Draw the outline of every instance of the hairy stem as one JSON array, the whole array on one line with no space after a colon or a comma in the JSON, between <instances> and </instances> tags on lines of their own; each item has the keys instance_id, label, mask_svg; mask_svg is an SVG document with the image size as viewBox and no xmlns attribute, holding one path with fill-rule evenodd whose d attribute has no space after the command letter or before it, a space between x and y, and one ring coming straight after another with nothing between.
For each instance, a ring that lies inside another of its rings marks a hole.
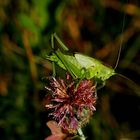
<instances>
[{"instance_id":1,"label":"hairy stem","mask_svg":"<svg viewBox=\"0 0 140 140\"><path fill-rule=\"evenodd\" d=\"M81 128L79 128L78 131L79 137L80 135L81 140L86 140L86 139L84 135Z\"/></svg>"}]
</instances>

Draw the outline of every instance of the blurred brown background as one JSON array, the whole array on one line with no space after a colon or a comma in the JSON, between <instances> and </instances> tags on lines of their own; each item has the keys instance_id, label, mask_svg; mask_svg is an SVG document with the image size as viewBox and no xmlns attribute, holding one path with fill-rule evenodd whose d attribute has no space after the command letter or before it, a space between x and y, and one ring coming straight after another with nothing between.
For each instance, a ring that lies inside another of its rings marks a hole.
<instances>
[{"instance_id":1,"label":"blurred brown background","mask_svg":"<svg viewBox=\"0 0 140 140\"><path fill-rule=\"evenodd\" d=\"M56 32L60 38L64 41L66 45L70 48L71 52L80 52L103 61L103 63L114 68L118 54L119 46L122 45L122 50L118 66L115 71L133 80L131 81L116 75L108 80L105 87L98 91L98 95L97 110L87 126L84 127L84 132L88 140L136 140L140 139L140 86L140 60L140 0L134 0L60 0L0 0L0 140L42 140L51 133L50 132L46 125L47 115L43 105L43 98L46 93L44 89L45 83L44 78L52 74L52 64L45 59L45 55L51 51L50 40L51 33Z\"/></svg>"}]
</instances>

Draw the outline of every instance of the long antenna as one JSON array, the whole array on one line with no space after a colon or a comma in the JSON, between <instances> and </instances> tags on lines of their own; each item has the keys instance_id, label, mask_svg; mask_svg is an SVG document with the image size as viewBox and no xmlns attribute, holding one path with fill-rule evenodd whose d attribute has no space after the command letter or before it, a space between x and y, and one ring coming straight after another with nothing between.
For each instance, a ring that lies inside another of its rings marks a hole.
<instances>
[{"instance_id":1,"label":"long antenna","mask_svg":"<svg viewBox=\"0 0 140 140\"><path fill-rule=\"evenodd\" d=\"M123 44L124 35L122 35L120 42L119 48L118 55L114 69L115 70L117 68L119 61L122 48ZM124 13L123 18L122 26L121 33L122 34L124 30L126 18L126 13Z\"/></svg>"},{"instance_id":2,"label":"long antenna","mask_svg":"<svg viewBox=\"0 0 140 140\"><path fill-rule=\"evenodd\" d=\"M140 86L135 83L134 81L123 75L118 73L115 74L127 80L127 82L128 80L130 84L129 85L130 88L134 90L137 95L140 96Z\"/></svg>"}]
</instances>

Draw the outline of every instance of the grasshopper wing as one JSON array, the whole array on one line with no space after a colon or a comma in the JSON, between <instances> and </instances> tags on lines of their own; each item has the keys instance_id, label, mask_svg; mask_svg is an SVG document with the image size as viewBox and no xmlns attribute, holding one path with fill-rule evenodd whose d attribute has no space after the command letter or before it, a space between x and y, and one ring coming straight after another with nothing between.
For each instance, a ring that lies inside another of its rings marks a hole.
<instances>
[{"instance_id":1,"label":"grasshopper wing","mask_svg":"<svg viewBox=\"0 0 140 140\"><path fill-rule=\"evenodd\" d=\"M75 55L76 60L82 65L80 66L82 66L86 68L93 67L91 66L96 67L94 66L98 65L99 62L95 59L91 57L85 55L79 54L78 53L76 54Z\"/></svg>"}]
</instances>

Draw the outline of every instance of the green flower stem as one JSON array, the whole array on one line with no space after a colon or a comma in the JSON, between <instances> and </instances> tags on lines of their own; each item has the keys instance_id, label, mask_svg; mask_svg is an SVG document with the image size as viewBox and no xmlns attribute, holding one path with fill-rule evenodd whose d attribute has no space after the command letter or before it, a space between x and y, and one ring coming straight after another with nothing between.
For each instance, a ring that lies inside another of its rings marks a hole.
<instances>
[{"instance_id":1,"label":"green flower stem","mask_svg":"<svg viewBox=\"0 0 140 140\"><path fill-rule=\"evenodd\" d=\"M79 137L80 135L81 140L86 140L86 139L84 135L81 128L79 128L78 131Z\"/></svg>"}]
</instances>

